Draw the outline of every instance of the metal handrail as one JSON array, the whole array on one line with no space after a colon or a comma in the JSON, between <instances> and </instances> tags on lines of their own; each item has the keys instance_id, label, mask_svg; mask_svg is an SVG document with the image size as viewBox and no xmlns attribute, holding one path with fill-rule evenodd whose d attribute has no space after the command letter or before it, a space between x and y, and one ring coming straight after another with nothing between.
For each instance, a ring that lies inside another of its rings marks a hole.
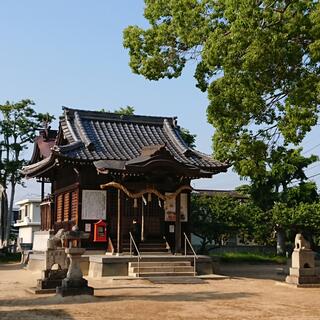
<instances>
[{"instance_id":1,"label":"metal handrail","mask_svg":"<svg viewBox=\"0 0 320 320\"><path fill-rule=\"evenodd\" d=\"M140 277L140 261L141 257L140 252L135 242L134 237L133 237L131 232L129 232L130 240L130 256L132 256L132 244L133 244L136 250L138 255L137 254L138 270L138 277Z\"/></svg>"},{"instance_id":2,"label":"metal handrail","mask_svg":"<svg viewBox=\"0 0 320 320\"><path fill-rule=\"evenodd\" d=\"M110 252L111 251L112 256L114 253L114 247L112 241L110 237L108 237L108 241L107 252Z\"/></svg>"},{"instance_id":3,"label":"metal handrail","mask_svg":"<svg viewBox=\"0 0 320 320\"><path fill-rule=\"evenodd\" d=\"M165 239L166 248L168 251L172 252L171 248L165 236L163 236L164 241Z\"/></svg>"},{"instance_id":4,"label":"metal handrail","mask_svg":"<svg viewBox=\"0 0 320 320\"><path fill-rule=\"evenodd\" d=\"M185 232L183 232L184 236L185 243L184 247L185 253L185 257L187 254L187 243L188 243L193 253L194 261L194 277L196 274L196 259L198 259L198 257L192 245Z\"/></svg>"}]
</instances>

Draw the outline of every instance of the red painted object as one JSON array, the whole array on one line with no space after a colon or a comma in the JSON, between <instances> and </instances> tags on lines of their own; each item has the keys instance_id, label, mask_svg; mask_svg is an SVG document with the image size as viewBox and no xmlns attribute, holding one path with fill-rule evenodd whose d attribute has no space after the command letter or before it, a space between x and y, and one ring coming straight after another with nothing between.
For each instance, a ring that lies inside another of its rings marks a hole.
<instances>
[{"instance_id":1,"label":"red painted object","mask_svg":"<svg viewBox=\"0 0 320 320\"><path fill-rule=\"evenodd\" d=\"M107 240L107 224L102 220L101 220L94 224L94 242L106 242Z\"/></svg>"}]
</instances>

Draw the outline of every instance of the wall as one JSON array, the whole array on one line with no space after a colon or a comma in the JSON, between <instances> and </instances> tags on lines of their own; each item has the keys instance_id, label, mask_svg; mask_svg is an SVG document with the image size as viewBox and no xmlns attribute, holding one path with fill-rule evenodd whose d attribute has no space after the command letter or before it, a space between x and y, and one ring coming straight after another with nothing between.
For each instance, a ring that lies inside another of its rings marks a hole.
<instances>
[{"instance_id":1,"label":"wall","mask_svg":"<svg viewBox=\"0 0 320 320\"><path fill-rule=\"evenodd\" d=\"M40 214L40 203L30 203L29 207L30 209L30 218L32 222L39 222L41 221Z\"/></svg>"},{"instance_id":2,"label":"wall","mask_svg":"<svg viewBox=\"0 0 320 320\"><path fill-rule=\"evenodd\" d=\"M38 231L40 230L40 226L29 226L27 227L19 227L19 238L22 238L22 243L33 243L33 235L34 231Z\"/></svg>"}]
</instances>

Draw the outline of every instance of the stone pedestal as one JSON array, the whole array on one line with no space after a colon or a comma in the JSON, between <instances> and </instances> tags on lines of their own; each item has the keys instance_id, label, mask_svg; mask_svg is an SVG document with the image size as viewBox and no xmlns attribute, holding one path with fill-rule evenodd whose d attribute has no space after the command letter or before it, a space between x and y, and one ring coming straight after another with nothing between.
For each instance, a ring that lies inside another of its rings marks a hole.
<instances>
[{"instance_id":1,"label":"stone pedestal","mask_svg":"<svg viewBox=\"0 0 320 320\"><path fill-rule=\"evenodd\" d=\"M52 289L54 293L57 286L61 286L62 280L66 277L68 269L68 262L66 254L64 248L49 248L45 253L45 270L42 270L42 278L37 280L37 285L36 290L45 290Z\"/></svg>"},{"instance_id":2,"label":"stone pedestal","mask_svg":"<svg viewBox=\"0 0 320 320\"><path fill-rule=\"evenodd\" d=\"M292 284L298 285L300 286L314 284L320 284L320 278L318 274L317 269L315 266L315 254L310 248L309 243L305 240L301 234L297 234L295 241L295 248L292 255L292 266L289 270L289 274L286 278L286 282Z\"/></svg>"},{"instance_id":3,"label":"stone pedestal","mask_svg":"<svg viewBox=\"0 0 320 320\"><path fill-rule=\"evenodd\" d=\"M61 286L62 282L62 281L66 276L67 272L67 268L63 270L43 270L42 273L42 278L37 280L37 289L43 290L48 289L56 289L56 287Z\"/></svg>"},{"instance_id":4,"label":"stone pedestal","mask_svg":"<svg viewBox=\"0 0 320 320\"><path fill-rule=\"evenodd\" d=\"M62 296L85 295L94 295L94 289L88 286L87 280L83 278L83 275L80 266L81 255L85 252L85 248L78 248L72 247L70 248L66 248L65 251L70 260L70 263L66 278L62 280L62 285L56 288L56 293Z\"/></svg>"}]
</instances>

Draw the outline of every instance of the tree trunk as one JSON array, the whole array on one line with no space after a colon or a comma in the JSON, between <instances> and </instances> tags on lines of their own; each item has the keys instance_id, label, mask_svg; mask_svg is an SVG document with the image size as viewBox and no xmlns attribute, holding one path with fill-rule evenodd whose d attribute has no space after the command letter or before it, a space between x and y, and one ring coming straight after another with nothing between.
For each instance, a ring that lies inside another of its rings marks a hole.
<instances>
[{"instance_id":1,"label":"tree trunk","mask_svg":"<svg viewBox=\"0 0 320 320\"><path fill-rule=\"evenodd\" d=\"M16 185L13 180L12 182L11 180L11 186L10 199L8 211L7 220L7 226L6 239L8 243L10 237L11 227L13 212L13 206L14 202L15 190Z\"/></svg>"},{"instance_id":2,"label":"tree trunk","mask_svg":"<svg viewBox=\"0 0 320 320\"><path fill-rule=\"evenodd\" d=\"M277 240L277 248L276 246L277 255L285 255L285 234L284 230L280 229L279 228L276 232Z\"/></svg>"},{"instance_id":3,"label":"tree trunk","mask_svg":"<svg viewBox=\"0 0 320 320\"><path fill-rule=\"evenodd\" d=\"M5 245L7 225L8 205L7 197L6 193L6 189L1 185L0 186L0 248L1 248Z\"/></svg>"}]
</instances>

